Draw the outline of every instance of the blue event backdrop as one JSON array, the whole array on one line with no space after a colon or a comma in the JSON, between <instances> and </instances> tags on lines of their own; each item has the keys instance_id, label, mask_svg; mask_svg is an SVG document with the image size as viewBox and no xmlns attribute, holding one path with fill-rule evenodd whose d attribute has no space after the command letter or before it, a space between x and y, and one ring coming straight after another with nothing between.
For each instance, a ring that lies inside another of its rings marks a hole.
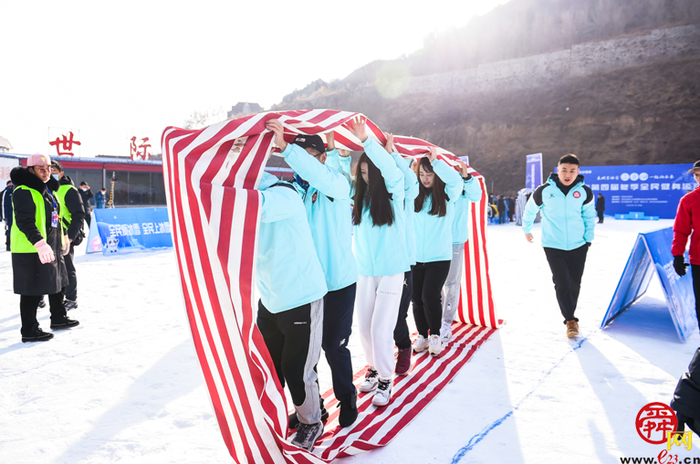
<instances>
[{"instance_id":1,"label":"blue event backdrop","mask_svg":"<svg viewBox=\"0 0 700 464\"><path fill-rule=\"evenodd\" d=\"M526 155L526 179L525 188L530 189L535 189L543 183L542 164L542 153Z\"/></svg>"},{"instance_id":2,"label":"blue event backdrop","mask_svg":"<svg viewBox=\"0 0 700 464\"><path fill-rule=\"evenodd\" d=\"M633 248L610 304L601 324L601 328L605 327L642 297L647 290L652 278L656 274L663 289L668 309L680 340L685 341L692 332L698 325L695 309L695 301L691 274L689 273L681 277L676 274L673 265L674 258L671 253L673 234L672 227L639 234ZM687 251L685 255L687 261Z\"/></svg>"},{"instance_id":3,"label":"blue event backdrop","mask_svg":"<svg viewBox=\"0 0 700 464\"><path fill-rule=\"evenodd\" d=\"M102 251L106 254L113 253L127 249L140 249L166 247L173 247L170 221L166 207L155 208L151 207L143 208L125 208L93 209L94 216L88 240L87 253Z\"/></svg>"},{"instance_id":4,"label":"blue event backdrop","mask_svg":"<svg viewBox=\"0 0 700 464\"><path fill-rule=\"evenodd\" d=\"M585 184L589 186L595 195L602 194L605 199L605 215L612 215L620 213L624 214L634 211L644 212L646 216L656 216L667 219L675 218L678 204L681 197L697 186L692 174L685 172L692 168L693 164L673 164L669 165L639 165L617 166L583 166L580 171L584 178Z\"/></svg>"}]
</instances>

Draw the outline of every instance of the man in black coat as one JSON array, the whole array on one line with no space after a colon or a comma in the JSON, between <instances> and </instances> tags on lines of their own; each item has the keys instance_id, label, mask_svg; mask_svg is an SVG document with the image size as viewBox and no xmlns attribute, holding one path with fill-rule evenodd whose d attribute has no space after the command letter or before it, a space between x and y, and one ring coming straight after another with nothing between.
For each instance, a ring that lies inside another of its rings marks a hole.
<instances>
[{"instance_id":1,"label":"man in black coat","mask_svg":"<svg viewBox=\"0 0 700 464\"><path fill-rule=\"evenodd\" d=\"M68 281L63 255L69 251L69 244L64 238L63 229L60 219L60 207L55 194L59 187L58 182L51 177L50 159L47 155L36 154L30 156L27 162L27 168L19 167L13 169L10 174L12 181L15 186L12 199L15 219L11 232L11 243L14 293L20 294L21 332L23 342L45 341L51 339L53 335L42 331L36 318L37 307L44 294L49 295L52 330L65 329L76 326L79 322L68 318L63 303L65 287Z\"/></svg>"},{"instance_id":2,"label":"man in black coat","mask_svg":"<svg viewBox=\"0 0 700 464\"><path fill-rule=\"evenodd\" d=\"M6 187L2 193L2 209L3 219L5 222L6 246L6 250L10 252L10 231L12 224L12 193L14 187L11 180L7 182Z\"/></svg>"},{"instance_id":3,"label":"man in black coat","mask_svg":"<svg viewBox=\"0 0 700 464\"><path fill-rule=\"evenodd\" d=\"M91 219L92 204L91 200L93 199L94 195L91 190L87 182L83 181L84 182L80 182L80 187L79 192L81 196L82 201L86 217L85 218L88 228L90 227Z\"/></svg>"},{"instance_id":4,"label":"man in black coat","mask_svg":"<svg viewBox=\"0 0 700 464\"><path fill-rule=\"evenodd\" d=\"M63 168L60 162L54 160L52 163L52 175L59 183L59 189L57 193L57 197L62 211L61 215L64 227L70 243L70 252L64 256L68 277L68 284L65 290L65 300L64 305L66 310L77 309L77 276L74 264L74 246L80 244L85 236L82 231L83 227L83 222L86 216L81 196L69 176L65 175Z\"/></svg>"},{"instance_id":5,"label":"man in black coat","mask_svg":"<svg viewBox=\"0 0 700 464\"><path fill-rule=\"evenodd\" d=\"M687 373L682 376L677 385L670 406L677 412L678 424L678 430L683 431L686 424L696 434L700 435L700 349L699 347L690 363Z\"/></svg>"},{"instance_id":6,"label":"man in black coat","mask_svg":"<svg viewBox=\"0 0 700 464\"><path fill-rule=\"evenodd\" d=\"M604 219L604 215L603 215L605 208L605 199L603 195L598 193L597 198L596 205L595 207L597 212L598 218L598 224L602 224Z\"/></svg>"}]
</instances>

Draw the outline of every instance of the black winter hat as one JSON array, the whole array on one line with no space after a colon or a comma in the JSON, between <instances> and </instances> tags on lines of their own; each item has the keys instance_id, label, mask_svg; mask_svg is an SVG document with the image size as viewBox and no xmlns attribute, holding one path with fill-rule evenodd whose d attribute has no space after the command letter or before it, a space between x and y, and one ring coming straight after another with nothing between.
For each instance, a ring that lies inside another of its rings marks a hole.
<instances>
[{"instance_id":1,"label":"black winter hat","mask_svg":"<svg viewBox=\"0 0 700 464\"><path fill-rule=\"evenodd\" d=\"M316 149L320 153L325 153L325 146L321 137L317 135L313 135L299 134L294 139L293 143L303 148L312 148Z\"/></svg>"}]
</instances>

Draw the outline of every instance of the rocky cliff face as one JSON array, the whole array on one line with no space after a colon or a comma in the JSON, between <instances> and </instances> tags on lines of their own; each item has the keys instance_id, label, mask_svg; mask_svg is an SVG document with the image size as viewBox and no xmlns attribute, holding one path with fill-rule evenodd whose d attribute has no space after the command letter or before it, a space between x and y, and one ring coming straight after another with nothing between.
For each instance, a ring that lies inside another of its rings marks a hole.
<instances>
[{"instance_id":1,"label":"rocky cliff face","mask_svg":"<svg viewBox=\"0 0 700 464\"><path fill-rule=\"evenodd\" d=\"M495 193L513 193L524 185L525 154L542 152L546 171L565 153L575 153L588 165L688 163L700 158L700 2L693 0L516 0L443 37L434 38L425 49L403 60L372 63L333 85L317 82L287 98L277 109L308 108L331 108L363 112L387 131L423 138L461 155L469 155L472 166L486 176L490 186L493 181Z\"/></svg>"}]
</instances>

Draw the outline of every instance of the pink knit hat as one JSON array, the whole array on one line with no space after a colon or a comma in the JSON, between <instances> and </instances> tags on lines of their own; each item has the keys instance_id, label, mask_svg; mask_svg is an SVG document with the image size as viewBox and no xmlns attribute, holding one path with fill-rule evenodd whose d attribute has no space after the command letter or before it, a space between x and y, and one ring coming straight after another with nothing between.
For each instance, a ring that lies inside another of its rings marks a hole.
<instances>
[{"instance_id":1,"label":"pink knit hat","mask_svg":"<svg viewBox=\"0 0 700 464\"><path fill-rule=\"evenodd\" d=\"M37 153L30 156L27 160L27 167L33 166L42 165L51 165L51 161L50 156Z\"/></svg>"}]
</instances>

